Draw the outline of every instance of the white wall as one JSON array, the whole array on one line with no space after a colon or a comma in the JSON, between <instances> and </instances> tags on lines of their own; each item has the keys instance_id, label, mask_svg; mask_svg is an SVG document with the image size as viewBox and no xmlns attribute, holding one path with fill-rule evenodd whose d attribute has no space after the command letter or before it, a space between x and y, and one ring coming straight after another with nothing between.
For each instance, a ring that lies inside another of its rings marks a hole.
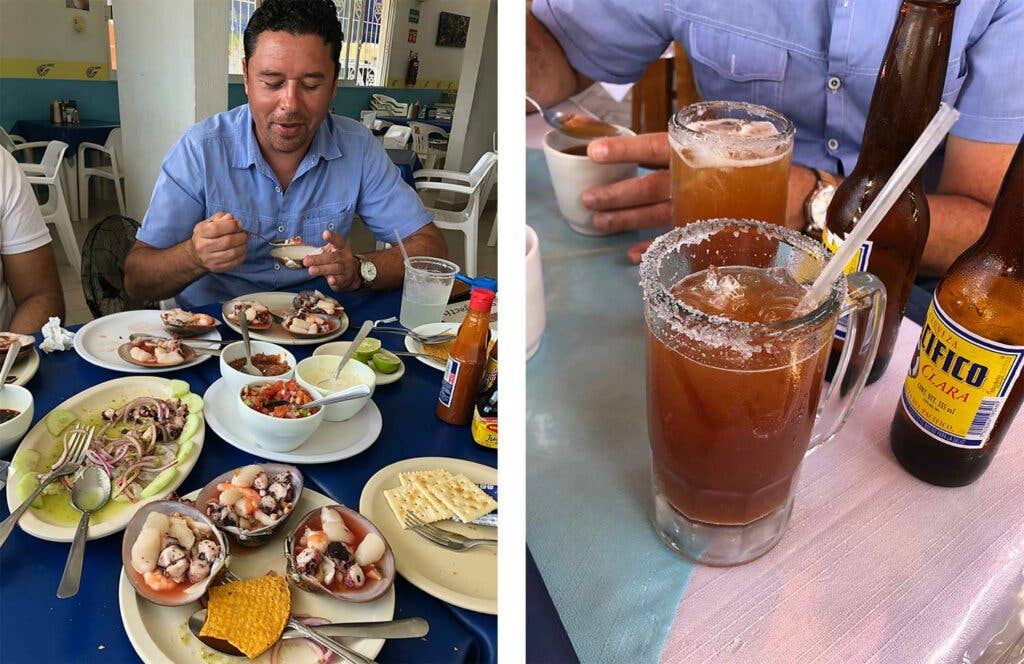
<instances>
[{"instance_id":1,"label":"white wall","mask_svg":"<svg viewBox=\"0 0 1024 664\"><path fill-rule=\"evenodd\" d=\"M0 0L0 57L14 59L39 59L96 62L107 62L109 58L105 0L92 0L89 11L67 9L64 0ZM84 20L85 30L76 33L71 23L76 16Z\"/></svg>"},{"instance_id":2,"label":"white wall","mask_svg":"<svg viewBox=\"0 0 1024 664\"><path fill-rule=\"evenodd\" d=\"M475 32L483 33L490 8L491 0L402 0L395 0L394 5L395 16L387 79L398 79L398 85L404 84L410 49L416 51L419 58L418 82L427 81L460 81L464 57ZM439 47L435 45L437 33L438 17L442 11L470 17L469 32L467 39L467 48ZM419 9L420 15L419 23L411 25L408 21L410 7ZM408 44L408 29L416 29L418 33L416 44Z\"/></svg>"},{"instance_id":3,"label":"white wall","mask_svg":"<svg viewBox=\"0 0 1024 664\"><path fill-rule=\"evenodd\" d=\"M227 109L229 1L223 0L114 0L117 29L119 102L124 152L128 216L141 220L145 214L162 161L168 150L189 126L210 115Z\"/></svg>"},{"instance_id":4,"label":"white wall","mask_svg":"<svg viewBox=\"0 0 1024 664\"><path fill-rule=\"evenodd\" d=\"M492 141L497 124L497 0L489 0L485 15L477 17L480 22L474 31L472 22L462 67L451 135L445 167L452 170L468 171L485 151L492 150Z\"/></svg>"}]
</instances>

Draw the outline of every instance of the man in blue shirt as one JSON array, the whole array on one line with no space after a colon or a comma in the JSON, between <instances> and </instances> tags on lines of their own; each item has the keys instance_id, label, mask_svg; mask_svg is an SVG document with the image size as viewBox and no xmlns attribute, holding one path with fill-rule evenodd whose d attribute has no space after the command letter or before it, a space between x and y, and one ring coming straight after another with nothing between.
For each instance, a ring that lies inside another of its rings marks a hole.
<instances>
[{"instance_id":1,"label":"man in blue shirt","mask_svg":"<svg viewBox=\"0 0 1024 664\"><path fill-rule=\"evenodd\" d=\"M406 185L376 138L356 121L327 114L335 92L343 34L331 0L266 0L254 13L245 30L243 72L248 104L208 118L190 128L165 157L146 215L125 265L125 287L132 295L149 299L176 297L180 306L187 308L262 290L290 289L322 276L334 291L395 288L402 284L404 267L398 247L354 256L345 239L357 212L379 241L394 242L396 230L411 255L446 256L446 244L414 190ZM325 247L322 252L303 258L304 269L289 270L270 258L268 244L255 235L278 239L300 236L305 244Z\"/></svg>"},{"instance_id":2,"label":"man in blue shirt","mask_svg":"<svg viewBox=\"0 0 1024 664\"><path fill-rule=\"evenodd\" d=\"M555 104L594 82L633 83L673 40L681 43L690 58L699 91L706 100L742 100L769 106L789 117L797 127L788 196L788 227L803 228L803 205L817 184L816 169L841 176L850 173L857 161L865 120L877 74L901 0L779 0L772 2L723 2L702 0L535 0L527 17L527 91L542 103ZM938 190L928 196L932 226L920 269L922 275L939 274L981 234L1015 146L1024 131L1024 3L1019 0L962 0L957 8L943 99L962 113L947 142ZM594 225L609 232L670 225L669 173L660 172L584 192L583 203L594 210ZM587 155L599 162L630 161L668 165L667 133L592 142ZM630 250L630 257L638 262L643 246Z\"/></svg>"}]
</instances>

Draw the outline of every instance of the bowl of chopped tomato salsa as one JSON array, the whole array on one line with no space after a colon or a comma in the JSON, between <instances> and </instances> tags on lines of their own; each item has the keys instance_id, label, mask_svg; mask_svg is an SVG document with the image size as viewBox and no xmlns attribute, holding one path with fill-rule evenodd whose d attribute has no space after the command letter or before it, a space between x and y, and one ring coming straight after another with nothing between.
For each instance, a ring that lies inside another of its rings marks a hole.
<instances>
[{"instance_id":1,"label":"bowl of chopped tomato salsa","mask_svg":"<svg viewBox=\"0 0 1024 664\"><path fill-rule=\"evenodd\" d=\"M293 379L283 380L262 380L250 381L242 387L238 394L238 413L245 428L253 432L256 444L268 450L280 452L291 451L301 446L316 430L323 420L324 408L305 409L304 405L314 400L313 396Z\"/></svg>"}]
</instances>

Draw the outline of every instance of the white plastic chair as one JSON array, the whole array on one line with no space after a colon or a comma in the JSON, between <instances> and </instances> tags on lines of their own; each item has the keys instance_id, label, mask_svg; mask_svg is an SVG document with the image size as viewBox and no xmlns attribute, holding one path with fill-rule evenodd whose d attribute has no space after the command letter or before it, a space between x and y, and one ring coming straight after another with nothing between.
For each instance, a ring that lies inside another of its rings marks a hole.
<instances>
[{"instance_id":1,"label":"white plastic chair","mask_svg":"<svg viewBox=\"0 0 1024 664\"><path fill-rule=\"evenodd\" d=\"M392 125L388 129L383 139L383 147L386 149L406 149L412 135L412 131L408 126Z\"/></svg>"},{"instance_id":2,"label":"white plastic chair","mask_svg":"<svg viewBox=\"0 0 1024 664\"><path fill-rule=\"evenodd\" d=\"M25 139L19 135L9 134L0 126L0 148L2 148L13 154L17 149L17 145L26 143Z\"/></svg>"},{"instance_id":3,"label":"white plastic chair","mask_svg":"<svg viewBox=\"0 0 1024 664\"><path fill-rule=\"evenodd\" d=\"M449 138L449 133L438 127L426 123L416 122L408 122L412 132L412 148L423 164L424 168L433 169L440 166L446 155L446 149L432 148L430 142L430 137L436 135L445 139Z\"/></svg>"},{"instance_id":4,"label":"white plastic chair","mask_svg":"<svg viewBox=\"0 0 1024 664\"><path fill-rule=\"evenodd\" d=\"M21 168L27 173L43 173L41 165L34 162L34 148L45 148L50 144L46 141L27 142L21 136L8 134L0 127L0 146L18 158L18 153L24 151L28 161L19 161Z\"/></svg>"},{"instance_id":5,"label":"white plastic chair","mask_svg":"<svg viewBox=\"0 0 1024 664\"><path fill-rule=\"evenodd\" d=\"M126 215L122 181L124 176L120 169L123 162L121 134L120 128L115 128L110 132L104 145L87 142L81 143L78 148L77 157L79 213L81 219L88 218L89 203L88 188L89 177L100 177L113 181L120 213L122 217ZM109 166L102 165L87 167L86 154L88 150L97 151L107 156L110 162Z\"/></svg>"},{"instance_id":6,"label":"white plastic chair","mask_svg":"<svg viewBox=\"0 0 1024 664\"><path fill-rule=\"evenodd\" d=\"M60 170L68 144L60 141L49 141L40 165L41 171L27 169L25 163L21 165L30 184L46 186L48 190L47 202L40 207L45 222L55 226L70 264L77 274L81 274L81 259L80 250L73 230L63 186L60 177Z\"/></svg>"},{"instance_id":7,"label":"white plastic chair","mask_svg":"<svg viewBox=\"0 0 1024 664\"><path fill-rule=\"evenodd\" d=\"M469 196L466 206L463 210L454 211L427 207L434 214L434 222L439 228L462 231L465 235L465 248L466 262L464 273L471 278L476 277L477 249L479 217L497 177L497 155L493 152L485 152L469 173L443 170L424 169L417 171L413 174L417 191L443 191L460 193Z\"/></svg>"}]
</instances>

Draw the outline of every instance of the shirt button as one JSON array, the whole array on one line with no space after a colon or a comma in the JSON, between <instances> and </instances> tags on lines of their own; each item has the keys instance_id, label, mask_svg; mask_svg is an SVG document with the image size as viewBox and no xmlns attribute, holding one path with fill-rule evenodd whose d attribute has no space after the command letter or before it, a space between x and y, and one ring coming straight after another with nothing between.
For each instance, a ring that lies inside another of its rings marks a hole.
<instances>
[{"instance_id":1,"label":"shirt button","mask_svg":"<svg viewBox=\"0 0 1024 664\"><path fill-rule=\"evenodd\" d=\"M278 186L274 188L277 193L281 193L281 187Z\"/></svg>"},{"instance_id":2,"label":"shirt button","mask_svg":"<svg viewBox=\"0 0 1024 664\"><path fill-rule=\"evenodd\" d=\"M282 233L285 231L285 227L283 225L279 225L277 230Z\"/></svg>"},{"instance_id":3,"label":"shirt button","mask_svg":"<svg viewBox=\"0 0 1024 664\"><path fill-rule=\"evenodd\" d=\"M839 146L838 139L832 138L827 140L827 146L828 150L833 151L833 152L837 150Z\"/></svg>"},{"instance_id":4,"label":"shirt button","mask_svg":"<svg viewBox=\"0 0 1024 664\"><path fill-rule=\"evenodd\" d=\"M832 76L827 79L827 88L833 92L838 91L842 87L842 83L841 79L835 76Z\"/></svg>"},{"instance_id":5,"label":"shirt button","mask_svg":"<svg viewBox=\"0 0 1024 664\"><path fill-rule=\"evenodd\" d=\"M329 223L328 225L328 229L330 230L334 230L335 226L334 223Z\"/></svg>"},{"instance_id":6,"label":"shirt button","mask_svg":"<svg viewBox=\"0 0 1024 664\"><path fill-rule=\"evenodd\" d=\"M281 269L280 268L280 264L276 263L274 265L274 269L277 270Z\"/></svg>"}]
</instances>

